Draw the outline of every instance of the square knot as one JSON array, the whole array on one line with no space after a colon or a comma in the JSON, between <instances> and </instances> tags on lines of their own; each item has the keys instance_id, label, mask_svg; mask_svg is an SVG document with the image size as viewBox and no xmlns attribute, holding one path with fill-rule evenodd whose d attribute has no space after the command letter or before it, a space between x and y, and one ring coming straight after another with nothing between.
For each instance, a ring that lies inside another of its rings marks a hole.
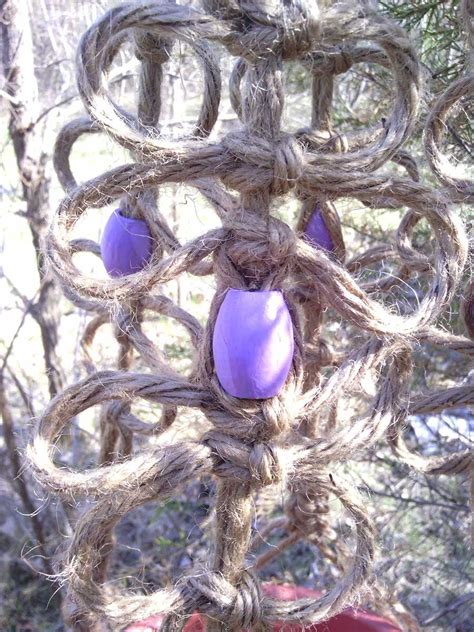
<instances>
[{"instance_id":1,"label":"square knot","mask_svg":"<svg viewBox=\"0 0 474 632\"><path fill-rule=\"evenodd\" d=\"M261 442L250 444L226 434L212 429L205 436L204 443L210 448L213 461L213 473L219 477L235 479L244 482L249 482L253 485L260 487L273 484L281 480L283 476L283 470L276 446L269 442Z\"/></svg>"},{"instance_id":2,"label":"square knot","mask_svg":"<svg viewBox=\"0 0 474 632\"><path fill-rule=\"evenodd\" d=\"M237 163L222 179L226 185L243 193L248 193L264 188L269 188L274 195L281 195L286 193L296 186L304 171L306 164L305 154L302 147L296 138L290 134L283 134L277 139L269 139L251 132L245 128L227 134L221 141L225 150L236 159Z\"/></svg>"},{"instance_id":3,"label":"square knot","mask_svg":"<svg viewBox=\"0 0 474 632\"><path fill-rule=\"evenodd\" d=\"M206 9L232 21L234 27L224 41L229 51L233 54L246 59L251 62L259 60L270 55L277 55L284 60L300 59L314 48L320 37L320 11L316 0L294 0L290 3L279 0L270 2L256 3L252 0L238 0L238 3L226 1L205 0Z\"/></svg>"},{"instance_id":4,"label":"square knot","mask_svg":"<svg viewBox=\"0 0 474 632\"><path fill-rule=\"evenodd\" d=\"M247 629L261 621L262 616L261 603L262 599L260 587L258 580L254 575L247 571L243 571L236 586L219 573L205 570L201 574L182 578L177 587L180 593L182 601L182 608L188 615L196 611L209 617L225 623L232 629ZM181 613L177 613L174 617L179 617Z\"/></svg>"},{"instance_id":5,"label":"square knot","mask_svg":"<svg viewBox=\"0 0 474 632\"><path fill-rule=\"evenodd\" d=\"M222 248L229 260L248 278L256 278L257 273L262 281L270 275L274 275L278 270L286 270L294 257L296 252L296 237L292 228L282 221L272 216L264 216L249 212L243 212L237 220L232 217L227 219L226 226L231 228L231 236Z\"/></svg>"},{"instance_id":6,"label":"square knot","mask_svg":"<svg viewBox=\"0 0 474 632\"><path fill-rule=\"evenodd\" d=\"M302 57L307 53L313 50L320 37L320 14L317 2L316 0L293 0L291 3L283 4L280 16L280 22L279 27L281 44L280 52L282 59L287 60L297 59Z\"/></svg>"}]
</instances>

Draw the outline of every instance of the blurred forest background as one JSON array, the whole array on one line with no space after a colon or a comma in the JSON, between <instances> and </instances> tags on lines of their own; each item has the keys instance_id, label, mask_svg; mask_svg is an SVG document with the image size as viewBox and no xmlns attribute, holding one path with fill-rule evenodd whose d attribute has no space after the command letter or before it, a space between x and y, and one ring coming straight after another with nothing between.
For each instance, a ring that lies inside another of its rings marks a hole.
<instances>
[{"instance_id":1,"label":"blurred forest background","mask_svg":"<svg viewBox=\"0 0 474 632\"><path fill-rule=\"evenodd\" d=\"M67 0L0 0L0 43L3 66L0 82L1 319L0 346L0 596L0 631L65 631L61 615L61 594L57 584L48 579L54 554L70 530L64 507L42 493L31 478L22 452L35 420L55 393L85 375L81 342L89 315L68 302L44 267L40 246L51 215L64 194L53 171L52 155L56 134L67 121L84 113L75 85L75 52L81 33L114 2ZM408 472L382 446L348 468L368 494L381 539L377 570L389 590L394 590L428 630L471 632L474 628L474 574L469 540L470 524L467 482L457 478L431 479ZM150 589L172 580L208 549L206 526L213 484L199 483L162 506L147 506L127 516L119 525L113 567L114 580L130 587ZM424 67L426 107L463 70L465 49L458 21L458 1L388 0L377 4L412 33ZM392 83L388 72L378 66L361 64L336 79L334 125L339 132L379 123L390 108ZM185 129L196 119L202 91L202 75L193 54L182 45L165 66L161 120L171 133ZM337 204L350 257L374 245L394 242L394 233L404 209L371 210L349 199ZM442 414L414 418L408 441L421 452L432 454L466 445L474 428L472 410L459 408ZM160 190L159 207L182 242L220 224L212 209L192 187L167 185ZM262 570L264 577L324 589L332 585L338 572L312 545L301 542ZM474 380L467 356L424 348L416 357L417 391ZM79 183L131 159L124 150L100 133L80 139L73 149L72 170ZM98 416L87 413L74 420L61 447L60 460L71 467L85 468L96 463L98 451ZM310 110L310 76L303 67L289 62L285 68L286 93L285 126L292 131L308 124ZM145 324L147 334L161 346L174 366L185 371L190 367L191 355L188 335L169 318L156 316ZM205 323L214 285L209 278L185 276L162 291ZM445 149L463 172L472 167L472 104L465 103L449 121ZM138 62L131 51L124 47L113 66L110 82L116 100L129 110L134 110ZM98 368L114 368L117 352L112 328L103 327L98 334L91 351ZM91 211L77 225L76 236L98 240L111 208ZM345 343L354 332L336 314L327 314L324 336L336 345ZM390 301L408 306L417 303L419 288L416 277L392 290ZM433 179L422 163L421 136L425 111L421 112L419 129L406 148L417 161L423 179ZM225 87L219 119L213 137L237 124ZM297 215L296 200L288 198L274 210L293 225ZM81 254L83 270L104 277L101 261L89 254ZM183 415L173 432L192 434L197 412ZM350 539L345 517L335 509L332 521L340 539ZM455 301L444 323L455 332L463 332ZM421 249L430 247L427 225L418 224L414 242ZM135 410L141 419L154 421L161 412L142 403ZM368 277L392 274L392 264L383 261L371 270ZM217 50L226 82L233 60L222 50ZM258 516L274 510L276 501L261 497ZM20 15L18 33L8 23L12 6ZM404 168L391 164L383 169L405 175ZM467 208L458 207L466 222L472 221ZM345 410L348 421L355 410Z\"/></svg>"}]
</instances>

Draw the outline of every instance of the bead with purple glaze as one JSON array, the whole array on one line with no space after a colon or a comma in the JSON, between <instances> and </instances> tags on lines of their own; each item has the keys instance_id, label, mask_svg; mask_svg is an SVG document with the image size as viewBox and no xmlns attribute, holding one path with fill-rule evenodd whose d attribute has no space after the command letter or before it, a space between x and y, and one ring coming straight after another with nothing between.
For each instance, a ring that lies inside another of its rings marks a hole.
<instances>
[{"instance_id":1,"label":"bead with purple glaze","mask_svg":"<svg viewBox=\"0 0 474 632\"><path fill-rule=\"evenodd\" d=\"M318 247L332 253L334 250L334 244L327 227L319 205L317 204L305 228L304 233L307 239L314 247Z\"/></svg>"},{"instance_id":2,"label":"bead with purple glaze","mask_svg":"<svg viewBox=\"0 0 474 632\"><path fill-rule=\"evenodd\" d=\"M146 222L142 220L122 215L120 209L116 209L110 216L105 226L101 241L101 252L102 260L107 271L111 277L118 277L130 275L141 270L151 258L153 247L153 241Z\"/></svg>"},{"instance_id":3,"label":"bead with purple glaze","mask_svg":"<svg viewBox=\"0 0 474 632\"><path fill-rule=\"evenodd\" d=\"M248 291L229 289L222 303L217 316L213 336L213 352L216 374L223 389L229 394L237 398L264 399L278 395L286 381L292 364L294 351L294 336L292 319L282 293L278 290L268 291Z\"/></svg>"}]
</instances>

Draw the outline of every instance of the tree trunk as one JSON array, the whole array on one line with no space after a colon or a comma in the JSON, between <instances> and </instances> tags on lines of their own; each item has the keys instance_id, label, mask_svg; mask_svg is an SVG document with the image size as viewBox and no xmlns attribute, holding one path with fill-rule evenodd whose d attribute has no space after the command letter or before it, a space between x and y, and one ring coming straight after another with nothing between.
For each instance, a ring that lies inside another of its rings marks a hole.
<instances>
[{"instance_id":1,"label":"tree trunk","mask_svg":"<svg viewBox=\"0 0 474 632\"><path fill-rule=\"evenodd\" d=\"M22 465L19 452L16 443L12 413L8 403L3 374L0 371L0 414L3 426L3 435L11 467L13 484L22 502L24 511L29 518L37 541L38 551L41 557L41 561L45 572L51 575L53 571L48 556L45 544L46 540L42 523L28 490L28 485Z\"/></svg>"},{"instance_id":2,"label":"tree trunk","mask_svg":"<svg viewBox=\"0 0 474 632\"><path fill-rule=\"evenodd\" d=\"M33 41L27 0L0 0L0 19L2 38L3 63L5 80L4 90L9 96L9 130L12 140L22 186L22 194L26 204L25 216L28 222L35 250L40 283L40 291L38 300L30 312L40 328L44 359L50 395L53 396L61 390L63 380L61 366L57 350L61 292L56 281L47 273L42 248L43 241L48 225L49 193L49 179L46 168L50 156L42 150L43 124L38 124L39 108L38 84L35 74Z\"/></svg>"}]
</instances>

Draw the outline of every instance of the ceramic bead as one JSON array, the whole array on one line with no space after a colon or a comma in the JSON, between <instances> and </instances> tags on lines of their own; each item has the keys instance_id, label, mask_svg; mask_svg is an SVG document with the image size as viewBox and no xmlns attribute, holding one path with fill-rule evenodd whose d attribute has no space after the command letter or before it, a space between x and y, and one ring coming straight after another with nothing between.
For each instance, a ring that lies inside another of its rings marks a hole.
<instances>
[{"instance_id":1,"label":"ceramic bead","mask_svg":"<svg viewBox=\"0 0 474 632\"><path fill-rule=\"evenodd\" d=\"M104 229L101 241L101 252L104 265L110 277L119 277L129 275L139 271L145 266L151 257L152 251L152 239L147 224L142 220L123 216L118 208L110 216Z\"/></svg>"},{"instance_id":2,"label":"ceramic bead","mask_svg":"<svg viewBox=\"0 0 474 632\"><path fill-rule=\"evenodd\" d=\"M319 205L317 205L310 218L304 231L307 238L312 244L313 246L321 248L329 252L334 252L334 244L327 227Z\"/></svg>"},{"instance_id":3,"label":"ceramic bead","mask_svg":"<svg viewBox=\"0 0 474 632\"><path fill-rule=\"evenodd\" d=\"M294 340L292 319L281 291L246 291L229 289L220 308L215 325L213 337L213 351L216 374L223 389L229 394L238 398L261 399L269 398L278 394L284 385L292 364L294 349Z\"/></svg>"}]
</instances>

